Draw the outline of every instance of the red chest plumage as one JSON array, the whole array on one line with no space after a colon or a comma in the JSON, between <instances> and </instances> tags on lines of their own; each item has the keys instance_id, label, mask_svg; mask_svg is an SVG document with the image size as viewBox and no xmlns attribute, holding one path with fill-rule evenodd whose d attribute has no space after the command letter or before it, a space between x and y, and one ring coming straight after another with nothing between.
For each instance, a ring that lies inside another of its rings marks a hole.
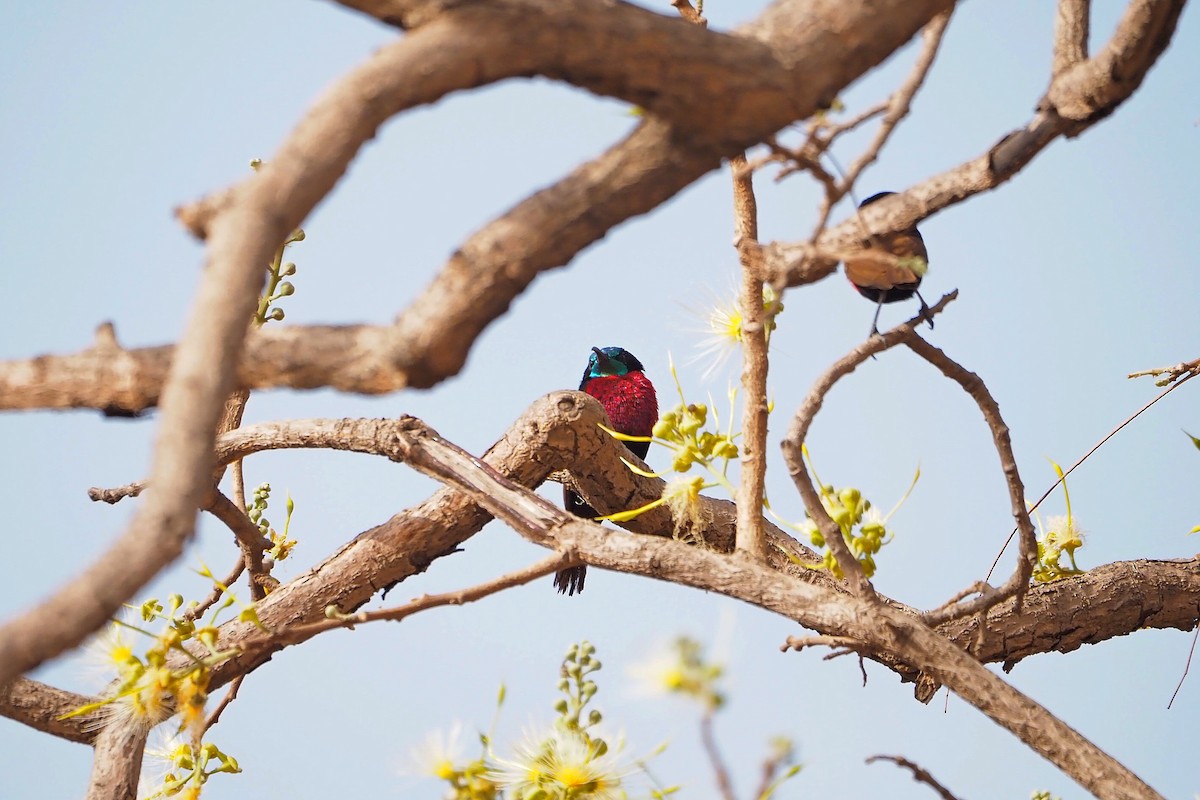
<instances>
[{"instance_id":1,"label":"red chest plumage","mask_svg":"<svg viewBox=\"0 0 1200 800\"><path fill-rule=\"evenodd\" d=\"M658 408L655 392L651 383L641 371L633 371L621 376L601 376L588 381L582 389L601 403L617 431L630 435L649 436L658 418Z\"/></svg>"}]
</instances>

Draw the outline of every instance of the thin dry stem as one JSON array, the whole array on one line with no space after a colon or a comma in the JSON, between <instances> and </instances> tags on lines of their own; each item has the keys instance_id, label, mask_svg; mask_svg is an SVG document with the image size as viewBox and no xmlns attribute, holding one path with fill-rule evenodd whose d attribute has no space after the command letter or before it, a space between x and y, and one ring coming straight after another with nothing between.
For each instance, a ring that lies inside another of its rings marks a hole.
<instances>
[{"instance_id":1,"label":"thin dry stem","mask_svg":"<svg viewBox=\"0 0 1200 800\"><path fill-rule=\"evenodd\" d=\"M746 159L743 154L732 159L735 224L735 243L739 253L742 269L739 303L741 314L741 338L743 362L741 380L744 396L742 431L740 484L737 493L737 549L750 557L765 560L768 554L762 524L762 511L765 488L766 446L768 414L766 388L768 368L767 327L758 245L757 207L753 189L752 174L744 170Z\"/></svg>"},{"instance_id":2,"label":"thin dry stem","mask_svg":"<svg viewBox=\"0 0 1200 800\"><path fill-rule=\"evenodd\" d=\"M1070 466L1029 508L1029 514L1033 513L1061 483L1114 436L1174 390L1199 374L1196 369L1200 362L1192 362L1178 367L1186 367L1182 372L1174 373L1173 382L1169 386L1111 430ZM985 580L989 580L1005 551L1019 529L1015 527L1005 541L989 569ZM1131 377L1146 373L1134 373ZM1162 374L1157 372L1148 374Z\"/></svg>"},{"instance_id":3,"label":"thin dry stem","mask_svg":"<svg viewBox=\"0 0 1200 800\"><path fill-rule=\"evenodd\" d=\"M935 779L928 771L906 758L896 755L880 755L869 756L864 763L871 764L880 760L893 762L897 765L910 771L915 781L928 785L935 791L942 800L957 800L959 799Z\"/></svg>"},{"instance_id":4,"label":"thin dry stem","mask_svg":"<svg viewBox=\"0 0 1200 800\"><path fill-rule=\"evenodd\" d=\"M729 772L717 744L713 727L714 712L709 708L700 719L700 733L703 746L713 772L715 781L719 795L724 800L736 800L735 794Z\"/></svg>"},{"instance_id":5,"label":"thin dry stem","mask_svg":"<svg viewBox=\"0 0 1200 800\"><path fill-rule=\"evenodd\" d=\"M268 647L274 650L305 641L321 633L340 628L353 628L359 624L380 621L399 621L422 611L441 606L467 604L504 590L525 584L558 571L573 563L574 555L568 550L545 558L529 566L465 589L434 595L425 595L402 606L374 611L362 611L351 614L342 614L332 607L327 610L328 620L283 628L261 636L248 638L239 643L238 648L244 654L253 654Z\"/></svg>"}]
</instances>

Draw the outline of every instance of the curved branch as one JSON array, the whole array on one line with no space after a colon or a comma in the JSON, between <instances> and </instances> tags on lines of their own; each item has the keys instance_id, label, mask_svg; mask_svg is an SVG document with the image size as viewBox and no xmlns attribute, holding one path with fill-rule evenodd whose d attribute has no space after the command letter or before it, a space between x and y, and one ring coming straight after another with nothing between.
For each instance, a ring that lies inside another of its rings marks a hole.
<instances>
[{"instance_id":1,"label":"curved branch","mask_svg":"<svg viewBox=\"0 0 1200 800\"><path fill-rule=\"evenodd\" d=\"M808 472L803 453L803 447L808 432L828 393L839 380L848 375L869 358L903 342L908 335L915 336L914 327L939 313L957 297L957 290L948 294L922 314L881 335L871 337L829 367L816 381L793 418L786 435L780 444L788 470L811 519L816 523L842 571L848 576L856 592L863 593L871 587L859 562L850 551L838 526L826 510Z\"/></svg>"},{"instance_id":2,"label":"curved branch","mask_svg":"<svg viewBox=\"0 0 1200 800\"><path fill-rule=\"evenodd\" d=\"M985 591L978 597L926 615L925 622L933 627L955 616L977 613L1015 594L1019 606L1021 596L1028 590L1031 576L1037 561L1036 533L1027 507L1024 489L1016 463L1008 430L995 400L981 378L951 359L941 350L925 341L910 327L903 330L904 343L911 350L960 386L976 403L991 433L1004 476L1010 500L1010 509L1020 533L1018 563L1013 575L995 592Z\"/></svg>"}]
</instances>

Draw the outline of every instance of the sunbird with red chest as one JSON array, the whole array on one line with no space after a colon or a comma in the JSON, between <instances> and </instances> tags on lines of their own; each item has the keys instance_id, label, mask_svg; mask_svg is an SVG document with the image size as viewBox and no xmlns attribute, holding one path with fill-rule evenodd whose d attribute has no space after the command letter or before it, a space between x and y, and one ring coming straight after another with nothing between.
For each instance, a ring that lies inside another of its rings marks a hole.
<instances>
[{"instance_id":1,"label":"sunbird with red chest","mask_svg":"<svg viewBox=\"0 0 1200 800\"><path fill-rule=\"evenodd\" d=\"M603 407L615 431L632 436L650 436L658 417L658 406L654 387L644 373L644 367L636 357L620 347L593 347L579 389L597 399ZM586 574L586 564L559 571L555 576L554 584L560 593L572 595L583 590ZM576 516L594 518L599 514L571 489L564 487L564 508ZM643 460L649 450L649 442L622 442L634 454Z\"/></svg>"}]
</instances>

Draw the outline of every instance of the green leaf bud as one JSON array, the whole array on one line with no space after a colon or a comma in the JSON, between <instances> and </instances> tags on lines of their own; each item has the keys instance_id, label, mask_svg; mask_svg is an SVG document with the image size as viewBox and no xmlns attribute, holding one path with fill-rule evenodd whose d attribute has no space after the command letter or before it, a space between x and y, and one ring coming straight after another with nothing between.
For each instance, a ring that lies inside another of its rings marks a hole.
<instances>
[{"instance_id":1,"label":"green leaf bud","mask_svg":"<svg viewBox=\"0 0 1200 800\"><path fill-rule=\"evenodd\" d=\"M276 288L276 297L292 296L295 291L294 285L290 282L284 281Z\"/></svg>"}]
</instances>

